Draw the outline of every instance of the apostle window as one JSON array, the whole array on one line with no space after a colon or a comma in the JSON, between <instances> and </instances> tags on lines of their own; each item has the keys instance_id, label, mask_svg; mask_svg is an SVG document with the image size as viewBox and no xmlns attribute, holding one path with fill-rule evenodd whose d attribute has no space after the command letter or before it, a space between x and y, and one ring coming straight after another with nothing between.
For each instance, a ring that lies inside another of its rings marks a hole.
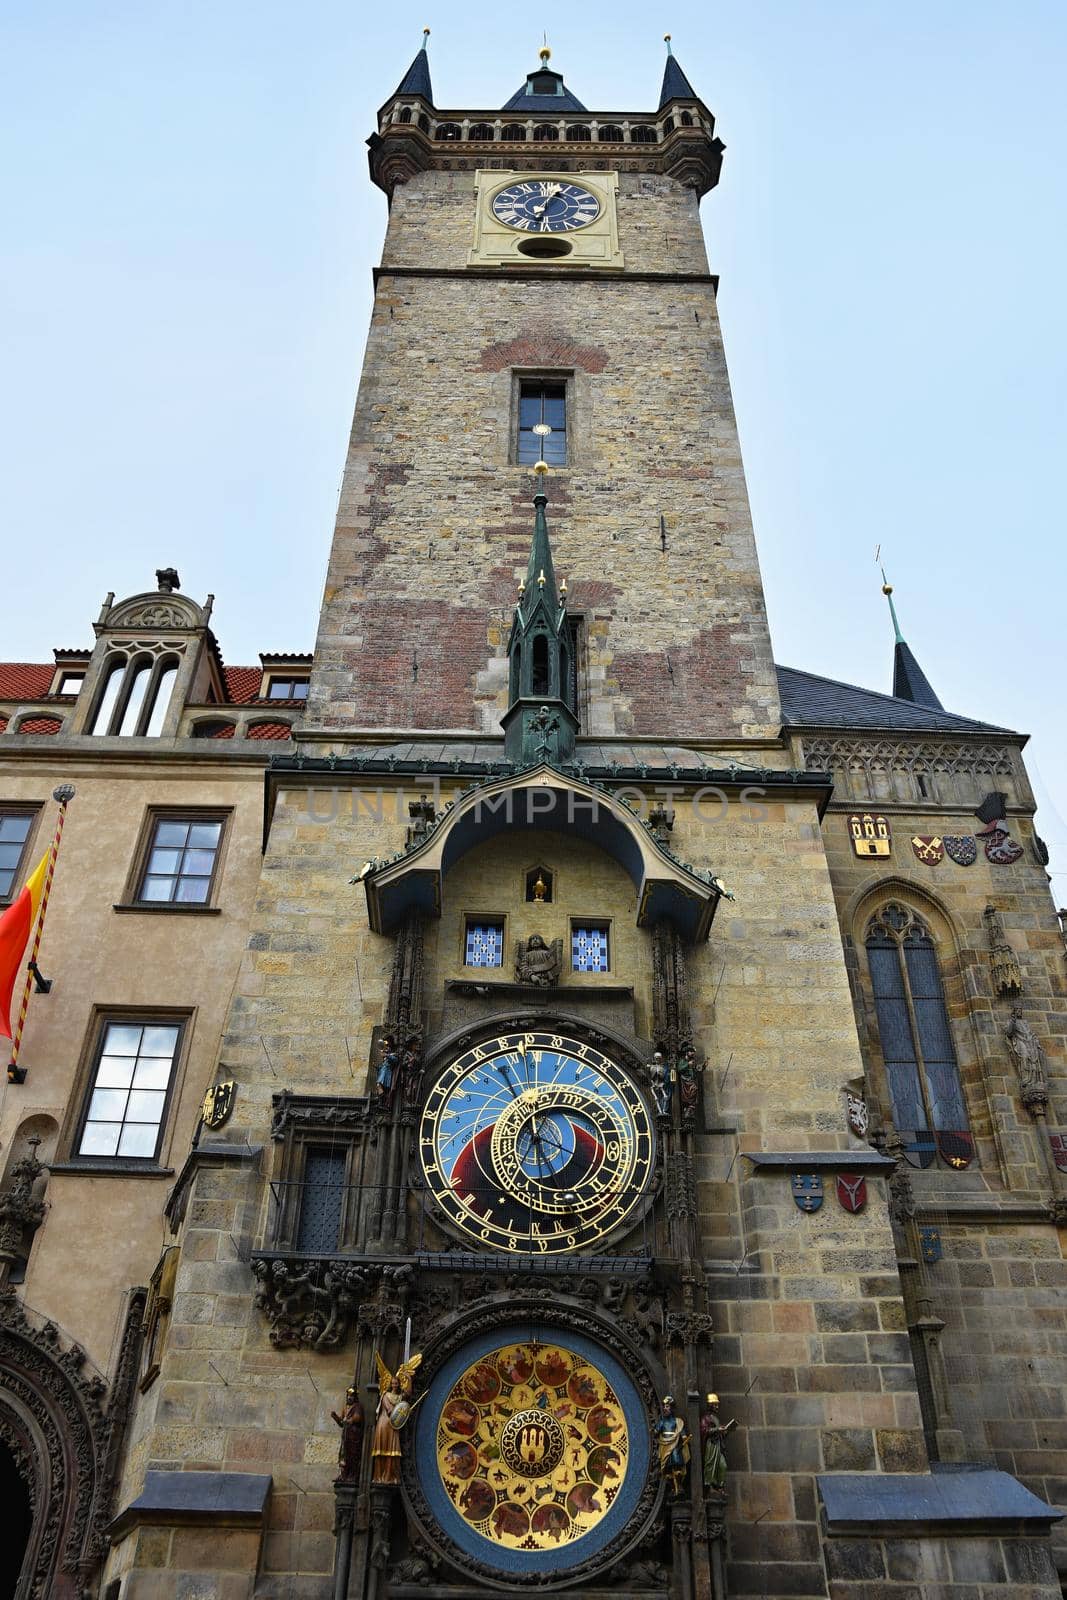
<instances>
[{"instance_id":1,"label":"apostle window","mask_svg":"<svg viewBox=\"0 0 1067 1600\"><path fill-rule=\"evenodd\" d=\"M519 384L517 459L518 464L532 464L542 459L551 466L565 466L567 458L566 409L566 384L563 379L522 379Z\"/></svg>"},{"instance_id":2,"label":"apostle window","mask_svg":"<svg viewBox=\"0 0 1067 1600\"><path fill-rule=\"evenodd\" d=\"M609 930L607 924L595 923L574 923L571 929L571 944L572 970L576 972L592 972L605 973L609 971Z\"/></svg>"},{"instance_id":3,"label":"apostle window","mask_svg":"<svg viewBox=\"0 0 1067 1600\"><path fill-rule=\"evenodd\" d=\"M156 814L151 817L147 847L135 897L138 904L191 906L209 904L217 867L224 820L221 816L188 815L182 816Z\"/></svg>"},{"instance_id":4,"label":"apostle window","mask_svg":"<svg viewBox=\"0 0 1067 1600\"><path fill-rule=\"evenodd\" d=\"M154 1159L158 1153L165 1109L182 1032L182 1024L108 1020L103 1023L95 1056L88 1102L75 1151L81 1157Z\"/></svg>"},{"instance_id":5,"label":"apostle window","mask_svg":"<svg viewBox=\"0 0 1067 1600\"><path fill-rule=\"evenodd\" d=\"M0 812L0 902L11 898L19 884L28 842L36 815L36 809L24 810L4 807Z\"/></svg>"},{"instance_id":6,"label":"apostle window","mask_svg":"<svg viewBox=\"0 0 1067 1600\"><path fill-rule=\"evenodd\" d=\"M895 1126L899 1131L966 1130L968 1122L948 1014L945 1004L935 944L925 924L907 907L889 903L868 925L866 944L883 1057Z\"/></svg>"},{"instance_id":7,"label":"apostle window","mask_svg":"<svg viewBox=\"0 0 1067 1600\"><path fill-rule=\"evenodd\" d=\"M502 919L468 918L466 922L464 964L469 967L501 967L503 963L504 924Z\"/></svg>"}]
</instances>

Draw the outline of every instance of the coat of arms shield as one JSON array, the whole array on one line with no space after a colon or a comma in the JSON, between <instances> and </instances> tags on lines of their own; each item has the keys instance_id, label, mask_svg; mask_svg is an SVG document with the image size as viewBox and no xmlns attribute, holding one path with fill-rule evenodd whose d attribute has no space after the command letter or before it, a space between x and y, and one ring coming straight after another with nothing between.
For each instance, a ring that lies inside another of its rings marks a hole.
<instances>
[{"instance_id":1,"label":"coat of arms shield","mask_svg":"<svg viewBox=\"0 0 1067 1600\"><path fill-rule=\"evenodd\" d=\"M944 840L939 836L915 835L911 841L914 853L918 860L924 864L935 865L942 861L944 854Z\"/></svg>"},{"instance_id":2,"label":"coat of arms shield","mask_svg":"<svg viewBox=\"0 0 1067 1600\"><path fill-rule=\"evenodd\" d=\"M850 1130L860 1139L866 1138L869 1130L870 1117L866 1101L861 1097L846 1091L847 1120Z\"/></svg>"},{"instance_id":3,"label":"coat of arms shield","mask_svg":"<svg viewBox=\"0 0 1067 1600\"><path fill-rule=\"evenodd\" d=\"M946 853L953 862L964 867L974 864L977 857L977 842L973 835L954 836L944 835L942 840Z\"/></svg>"},{"instance_id":4,"label":"coat of arms shield","mask_svg":"<svg viewBox=\"0 0 1067 1600\"><path fill-rule=\"evenodd\" d=\"M823 1184L821 1175L817 1173L795 1173L792 1177L792 1192L795 1203L801 1211L815 1212L823 1203Z\"/></svg>"},{"instance_id":5,"label":"coat of arms shield","mask_svg":"<svg viewBox=\"0 0 1067 1600\"><path fill-rule=\"evenodd\" d=\"M840 1173L836 1179L836 1194L841 1205L848 1213L858 1213L864 1208L867 1198L866 1181L863 1176L852 1173Z\"/></svg>"},{"instance_id":6,"label":"coat of arms shield","mask_svg":"<svg viewBox=\"0 0 1067 1600\"><path fill-rule=\"evenodd\" d=\"M974 1140L969 1132L961 1130L939 1130L936 1135L937 1150L943 1162L954 1169L961 1170L970 1165L974 1158L975 1152Z\"/></svg>"},{"instance_id":7,"label":"coat of arms shield","mask_svg":"<svg viewBox=\"0 0 1067 1600\"><path fill-rule=\"evenodd\" d=\"M1062 1171L1067 1171L1067 1134L1050 1134L1050 1141L1054 1162L1057 1168Z\"/></svg>"},{"instance_id":8,"label":"coat of arms shield","mask_svg":"<svg viewBox=\"0 0 1067 1600\"><path fill-rule=\"evenodd\" d=\"M936 1158L937 1148L934 1134L924 1131L902 1132L903 1154L908 1163L919 1170L932 1165Z\"/></svg>"},{"instance_id":9,"label":"coat of arms shield","mask_svg":"<svg viewBox=\"0 0 1067 1600\"><path fill-rule=\"evenodd\" d=\"M204 1098L201 1109L201 1117L205 1126L212 1129L217 1129L225 1123L232 1111L236 1096L236 1081L230 1080L217 1083L209 1088Z\"/></svg>"}]
</instances>

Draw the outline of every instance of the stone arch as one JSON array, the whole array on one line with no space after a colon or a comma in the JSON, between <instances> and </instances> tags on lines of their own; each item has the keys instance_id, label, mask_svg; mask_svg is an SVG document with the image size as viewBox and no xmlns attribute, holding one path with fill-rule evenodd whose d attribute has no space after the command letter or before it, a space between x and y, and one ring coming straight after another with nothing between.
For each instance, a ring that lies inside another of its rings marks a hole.
<instances>
[{"instance_id":1,"label":"stone arch","mask_svg":"<svg viewBox=\"0 0 1067 1600\"><path fill-rule=\"evenodd\" d=\"M18 1592L28 1600L80 1600L106 1549L104 1529L109 1509L106 1481L107 1425L101 1405L107 1388L101 1377L84 1375L85 1354L76 1344L65 1349L55 1324L34 1325L14 1294L0 1296L0 1436L26 1486L33 1515Z\"/></svg>"}]
</instances>

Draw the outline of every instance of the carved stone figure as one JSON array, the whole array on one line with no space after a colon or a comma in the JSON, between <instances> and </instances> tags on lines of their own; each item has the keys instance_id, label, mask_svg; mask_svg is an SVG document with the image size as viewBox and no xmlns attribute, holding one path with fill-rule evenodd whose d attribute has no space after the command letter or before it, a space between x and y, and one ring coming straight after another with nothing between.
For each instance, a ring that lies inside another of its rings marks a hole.
<instances>
[{"instance_id":1,"label":"carved stone figure","mask_svg":"<svg viewBox=\"0 0 1067 1600\"><path fill-rule=\"evenodd\" d=\"M364 1412L355 1387L349 1387L346 1391L345 1403L341 1414L331 1411L331 1417L341 1430L337 1483L356 1483L359 1476L365 1420Z\"/></svg>"},{"instance_id":2,"label":"carved stone figure","mask_svg":"<svg viewBox=\"0 0 1067 1600\"><path fill-rule=\"evenodd\" d=\"M710 1392L705 1399L705 1409L701 1416L700 1425L704 1494L707 1499L725 1500L725 1485L728 1467L723 1446L727 1436L737 1425L735 1418L724 1424L719 1415L719 1396Z\"/></svg>"},{"instance_id":3,"label":"carved stone figure","mask_svg":"<svg viewBox=\"0 0 1067 1600\"><path fill-rule=\"evenodd\" d=\"M690 1460L690 1436L685 1421L677 1415L674 1397L667 1394L662 1401L661 1415L653 1426L653 1434L658 1456L661 1474L667 1480L673 1498L678 1498L682 1494Z\"/></svg>"},{"instance_id":4,"label":"carved stone figure","mask_svg":"<svg viewBox=\"0 0 1067 1600\"><path fill-rule=\"evenodd\" d=\"M17 1259L26 1232L37 1228L43 1219L46 1208L44 1199L39 1192L39 1181L46 1171L37 1158L37 1148L41 1141L37 1136L29 1140L30 1152L14 1164L8 1188L0 1194L0 1281L2 1281L5 1267Z\"/></svg>"},{"instance_id":5,"label":"carved stone figure","mask_svg":"<svg viewBox=\"0 0 1067 1600\"><path fill-rule=\"evenodd\" d=\"M1012 996L1022 994L1022 975L1018 961L1006 937L1002 918L996 907L989 905L984 911L991 953L994 987L997 995Z\"/></svg>"},{"instance_id":6,"label":"carved stone figure","mask_svg":"<svg viewBox=\"0 0 1067 1600\"><path fill-rule=\"evenodd\" d=\"M542 936L534 933L529 940L516 942L516 976L519 982L541 987L550 987L558 983L562 967L563 941L559 937L548 946Z\"/></svg>"},{"instance_id":7,"label":"carved stone figure","mask_svg":"<svg viewBox=\"0 0 1067 1600\"><path fill-rule=\"evenodd\" d=\"M380 1044L381 1055L376 1080L376 1091L380 1105L388 1105L392 1099L394 1084L401 1067L401 1058L397 1048L395 1039L390 1035L385 1035Z\"/></svg>"},{"instance_id":8,"label":"carved stone figure","mask_svg":"<svg viewBox=\"0 0 1067 1600\"><path fill-rule=\"evenodd\" d=\"M394 1377L376 1351L375 1356L379 1379L380 1392L372 1446L372 1484L393 1486L399 1483L402 1452L400 1434L410 1415L412 1408L413 1377L422 1359L421 1353L413 1356L403 1363Z\"/></svg>"},{"instance_id":9,"label":"carved stone figure","mask_svg":"<svg viewBox=\"0 0 1067 1600\"><path fill-rule=\"evenodd\" d=\"M1015 1059L1020 1085L1021 1100L1030 1113L1043 1112L1047 1106L1049 1097L1046 1057L1029 1023L1023 1018L1021 1005L1017 1004L1012 1009L1012 1015L1004 1030Z\"/></svg>"},{"instance_id":10,"label":"carved stone figure","mask_svg":"<svg viewBox=\"0 0 1067 1600\"><path fill-rule=\"evenodd\" d=\"M705 1062L699 1058L694 1047L690 1044L676 1063L675 1074L679 1089L680 1100L683 1112L694 1113L699 1100L699 1085L698 1076L704 1071Z\"/></svg>"},{"instance_id":11,"label":"carved stone figure","mask_svg":"<svg viewBox=\"0 0 1067 1600\"><path fill-rule=\"evenodd\" d=\"M653 1055L648 1069L651 1091L658 1115L663 1116L669 1115L671 1094L671 1082L662 1051L657 1050Z\"/></svg>"}]
</instances>

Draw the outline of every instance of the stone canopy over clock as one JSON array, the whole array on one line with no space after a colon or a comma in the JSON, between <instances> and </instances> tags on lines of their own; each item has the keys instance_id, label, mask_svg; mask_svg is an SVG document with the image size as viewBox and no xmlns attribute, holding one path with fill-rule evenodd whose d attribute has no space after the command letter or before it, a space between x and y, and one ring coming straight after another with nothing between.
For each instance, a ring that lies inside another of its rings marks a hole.
<instances>
[{"instance_id":1,"label":"stone canopy over clock","mask_svg":"<svg viewBox=\"0 0 1067 1600\"><path fill-rule=\"evenodd\" d=\"M475 209L474 244L468 256L468 265L518 265L532 260L567 266L622 269L624 262L618 239L616 208L618 177L615 172L556 172L478 171L475 176Z\"/></svg>"}]
</instances>

